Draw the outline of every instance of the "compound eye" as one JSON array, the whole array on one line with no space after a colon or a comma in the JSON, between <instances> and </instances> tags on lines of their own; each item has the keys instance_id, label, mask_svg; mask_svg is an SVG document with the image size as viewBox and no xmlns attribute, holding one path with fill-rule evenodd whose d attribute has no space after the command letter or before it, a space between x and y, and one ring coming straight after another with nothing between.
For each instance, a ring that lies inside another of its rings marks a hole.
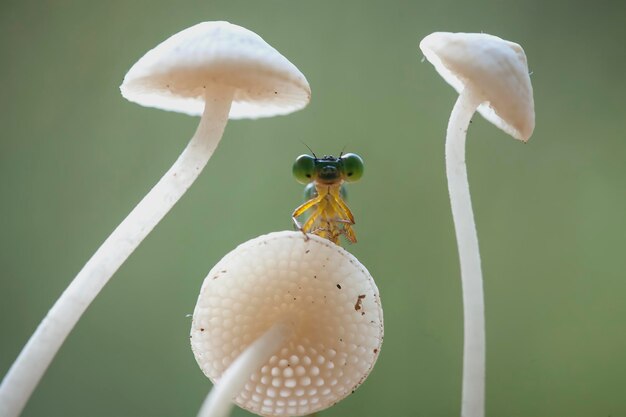
<instances>
[{"instance_id":1,"label":"compound eye","mask_svg":"<svg viewBox=\"0 0 626 417\"><path fill-rule=\"evenodd\" d=\"M303 184L306 184L310 182L315 178L313 178L315 167L315 158L309 155L304 154L299 156L294 163L292 170L293 174L297 181Z\"/></svg>"},{"instance_id":2,"label":"compound eye","mask_svg":"<svg viewBox=\"0 0 626 417\"><path fill-rule=\"evenodd\" d=\"M344 180L348 182L356 182L362 177L364 169L364 163L361 157L353 153L349 153L342 156L341 159L343 163L344 176Z\"/></svg>"}]
</instances>

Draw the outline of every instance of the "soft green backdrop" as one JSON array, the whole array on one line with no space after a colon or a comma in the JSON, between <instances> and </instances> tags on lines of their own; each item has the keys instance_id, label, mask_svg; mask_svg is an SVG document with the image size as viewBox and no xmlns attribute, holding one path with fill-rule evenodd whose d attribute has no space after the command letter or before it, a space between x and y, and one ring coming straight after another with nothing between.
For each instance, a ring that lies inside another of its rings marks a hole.
<instances>
[{"instance_id":1,"label":"soft green backdrop","mask_svg":"<svg viewBox=\"0 0 626 417\"><path fill-rule=\"evenodd\" d=\"M468 165L484 265L487 315L488 361L487 411L489 416L626 416L626 113L624 109L626 62L626 6L623 1L507 0L452 1L305 1L2 0L0 14L0 375L4 374L44 314L96 248L177 157L199 120L126 103L117 89L126 71L143 53L173 33L203 20L227 20L256 31L299 67L311 83L314 98L308 108L291 116L229 123L222 143L197 183L132 256L88 310L57 356L24 412L24 416L194 416L210 386L192 357L188 340L191 314L202 279L214 263L239 243L265 232L291 228L290 211L300 203L302 189L290 175L292 160L309 146L319 153L358 152L366 160L366 176L349 190L359 243L349 248L370 270L378 283L385 311L386 337L378 364L363 387L322 416L455 416L459 414L462 324L458 263L444 175L443 134L456 94L421 57L419 39L436 30L488 32L521 43L527 52L535 93L538 128L525 146L476 116L469 132Z\"/></svg>"}]
</instances>

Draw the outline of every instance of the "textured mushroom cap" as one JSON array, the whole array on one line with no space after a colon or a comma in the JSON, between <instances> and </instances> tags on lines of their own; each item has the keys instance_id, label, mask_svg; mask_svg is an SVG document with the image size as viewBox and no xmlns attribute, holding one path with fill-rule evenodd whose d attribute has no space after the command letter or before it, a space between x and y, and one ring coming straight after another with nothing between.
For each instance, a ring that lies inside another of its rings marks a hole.
<instances>
[{"instance_id":1,"label":"textured mushroom cap","mask_svg":"<svg viewBox=\"0 0 626 417\"><path fill-rule=\"evenodd\" d=\"M533 93L528 71L526 56L521 46L492 35L485 34L436 32L425 37L420 43L420 47L426 58L431 62L442 77L460 93L467 87L486 101L478 107L478 111L489 121L515 138L526 142L534 131L535 121Z\"/></svg>"},{"instance_id":2,"label":"textured mushroom cap","mask_svg":"<svg viewBox=\"0 0 626 417\"><path fill-rule=\"evenodd\" d=\"M201 115L204 108L204 87L213 83L236 88L229 118L258 118L291 113L306 106L310 99L310 87L304 75L288 60L256 34L242 27L225 22L203 22L175 34L148 52L128 71L120 88L125 98L140 105L196 115Z\"/></svg>"},{"instance_id":3,"label":"textured mushroom cap","mask_svg":"<svg viewBox=\"0 0 626 417\"><path fill-rule=\"evenodd\" d=\"M241 352L278 321L292 327L293 334L267 363L253 374L235 401L241 407L265 416L292 416L310 414L333 405L355 390L366 378L377 359L383 338L383 316L377 287L365 267L347 251L329 241L312 234L306 241L301 232L277 232L250 240L229 253L210 271L203 284L194 313L191 332L191 345L197 361L204 373L214 382L219 382L220 376Z\"/></svg>"}]
</instances>

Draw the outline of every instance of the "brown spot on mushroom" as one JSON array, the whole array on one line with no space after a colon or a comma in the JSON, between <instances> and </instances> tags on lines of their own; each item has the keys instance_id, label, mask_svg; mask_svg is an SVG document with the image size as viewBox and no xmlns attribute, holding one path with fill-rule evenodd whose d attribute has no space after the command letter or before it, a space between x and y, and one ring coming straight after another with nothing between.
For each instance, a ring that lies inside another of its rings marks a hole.
<instances>
[{"instance_id":1,"label":"brown spot on mushroom","mask_svg":"<svg viewBox=\"0 0 626 417\"><path fill-rule=\"evenodd\" d=\"M376 348L374 348L373 351L374 354L377 354L378 353L378 349Z\"/></svg>"},{"instance_id":2,"label":"brown spot on mushroom","mask_svg":"<svg viewBox=\"0 0 626 417\"><path fill-rule=\"evenodd\" d=\"M365 299L366 295L362 294L357 296L357 299L354 308L356 312L362 308L362 300ZM364 314L364 313L365 312L361 313Z\"/></svg>"},{"instance_id":3,"label":"brown spot on mushroom","mask_svg":"<svg viewBox=\"0 0 626 417\"><path fill-rule=\"evenodd\" d=\"M341 289L342 288L340 284L338 284L336 285L338 289Z\"/></svg>"},{"instance_id":4,"label":"brown spot on mushroom","mask_svg":"<svg viewBox=\"0 0 626 417\"><path fill-rule=\"evenodd\" d=\"M305 252L305 254L307 254L311 251L307 249Z\"/></svg>"},{"instance_id":5,"label":"brown spot on mushroom","mask_svg":"<svg viewBox=\"0 0 626 417\"><path fill-rule=\"evenodd\" d=\"M202 332L206 330L204 328L200 328L200 332L201 330Z\"/></svg>"},{"instance_id":6,"label":"brown spot on mushroom","mask_svg":"<svg viewBox=\"0 0 626 417\"><path fill-rule=\"evenodd\" d=\"M219 272L211 278L214 280L220 277L220 274L226 273L228 271L224 269L224 270L219 271Z\"/></svg>"}]
</instances>

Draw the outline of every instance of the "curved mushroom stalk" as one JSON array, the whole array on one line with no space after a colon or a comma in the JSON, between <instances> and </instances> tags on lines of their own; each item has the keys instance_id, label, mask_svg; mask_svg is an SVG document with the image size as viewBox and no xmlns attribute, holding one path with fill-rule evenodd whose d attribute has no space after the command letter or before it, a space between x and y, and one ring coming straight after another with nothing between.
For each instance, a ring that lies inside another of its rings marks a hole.
<instances>
[{"instance_id":1,"label":"curved mushroom stalk","mask_svg":"<svg viewBox=\"0 0 626 417\"><path fill-rule=\"evenodd\" d=\"M306 79L295 66L257 35L249 30L224 22L204 22L177 33L144 55L129 71L120 89L125 98L143 105L202 116L199 126L188 145L172 167L107 239L83 268L54 305L25 346L0 385L0 416L14 417L19 414L56 353L82 314L115 272L186 191L199 175L216 148L229 118L259 118L291 113L306 106L310 98L310 89Z\"/></svg>"},{"instance_id":2,"label":"curved mushroom stalk","mask_svg":"<svg viewBox=\"0 0 626 417\"><path fill-rule=\"evenodd\" d=\"M524 50L518 45L487 34L456 33L436 32L424 38L420 43L420 47L426 57L445 80L457 90L459 96L453 108L447 129L445 151L447 179L460 261L464 314L464 334L462 404L461 417L483 417L485 412L485 323L483 282L478 241L470 195L465 158L466 134L472 117L477 110L489 121L518 140L527 141L532 133L535 122L533 97Z\"/></svg>"},{"instance_id":3,"label":"curved mushroom stalk","mask_svg":"<svg viewBox=\"0 0 626 417\"><path fill-rule=\"evenodd\" d=\"M181 197L196 179L212 155L221 138L227 122L234 90L227 88L207 89L207 95L212 94L207 100L201 121L194 135L178 159L160 180L103 243L55 303L29 340L5 377L0 388L0 416L15 416L19 414L61 345L86 309L111 277L142 241Z\"/></svg>"},{"instance_id":4,"label":"curved mushroom stalk","mask_svg":"<svg viewBox=\"0 0 626 417\"><path fill-rule=\"evenodd\" d=\"M477 235L470 194L465 159L466 134L471 118L481 101L471 90L467 89L460 94L453 108L448 124L445 147L446 170L451 207L455 229L461 270L464 316L464 339L462 401L462 417L476 417L484 415L485 382L485 321L481 262Z\"/></svg>"},{"instance_id":5,"label":"curved mushroom stalk","mask_svg":"<svg viewBox=\"0 0 626 417\"><path fill-rule=\"evenodd\" d=\"M379 354L383 336L383 315L377 288L372 278L359 261L342 248L316 235L309 235L307 240L300 232L277 232L250 240L229 253L210 271L203 284L194 312L191 333L192 350L201 369L216 384L200 414L204 416L223 417L228 411L232 401L251 412L269 417L301 416L314 413L332 405L349 395L366 379Z\"/></svg>"}]
</instances>

